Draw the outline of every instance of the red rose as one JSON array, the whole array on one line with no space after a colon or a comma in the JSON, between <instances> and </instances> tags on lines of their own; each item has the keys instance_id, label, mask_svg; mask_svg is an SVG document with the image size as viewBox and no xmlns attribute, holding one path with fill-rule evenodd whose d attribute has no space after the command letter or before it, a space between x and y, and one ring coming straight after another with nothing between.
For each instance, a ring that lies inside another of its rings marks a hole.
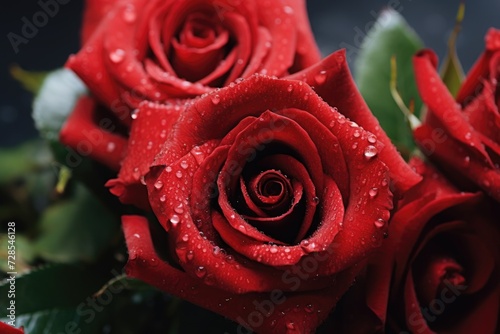
<instances>
[{"instance_id":1,"label":"red rose","mask_svg":"<svg viewBox=\"0 0 500 334\"><path fill-rule=\"evenodd\" d=\"M135 109L144 100L164 102L176 98L191 98L228 84L241 77L245 78L257 72L280 77L298 71L319 61L319 53L311 33L304 2L300 0L267 1L215 0L180 1L162 0L100 1L88 1L83 28L84 45L78 54L69 59L67 66L77 73L99 100L109 107L125 122L130 121L122 102Z\"/></svg>"},{"instance_id":2,"label":"red rose","mask_svg":"<svg viewBox=\"0 0 500 334\"><path fill-rule=\"evenodd\" d=\"M162 1L130 0L126 1L108 0L87 0L83 26L83 48L66 63L86 84L98 101L83 97L61 131L60 140L82 156L89 156L117 171L126 150L126 137L117 138L113 130L120 123L129 126L132 120L131 111L145 101L162 101L172 105L172 119L165 122L174 123L183 107L181 99L192 98L257 72L281 77L298 71L319 61L319 53L310 29L304 1L300 0L265 1L232 0ZM98 118L101 103L115 114ZM78 129L81 121L87 125L86 133ZM157 152L156 148L150 151L147 161L151 160ZM94 133L95 138L89 139L88 132ZM90 147L86 143L99 141Z\"/></svg>"},{"instance_id":3,"label":"red rose","mask_svg":"<svg viewBox=\"0 0 500 334\"><path fill-rule=\"evenodd\" d=\"M6 323L0 321L0 333L5 334L23 334L24 332L23 327L22 327L18 329Z\"/></svg>"},{"instance_id":4,"label":"red rose","mask_svg":"<svg viewBox=\"0 0 500 334\"><path fill-rule=\"evenodd\" d=\"M396 156L382 155L384 151L392 152L377 137L343 115L324 101L306 84L300 81L255 76L193 101L181 115L166 142L158 131L169 113L165 106L149 103L142 104L135 121L142 121L136 140L146 139L153 147L165 143L144 180L148 190L150 204L165 234L153 229L157 226L138 216L126 216L123 221L130 257L127 267L128 274L241 323L259 332L283 332L294 329L306 333L314 330L348 288L367 257L383 241L392 204L388 166L396 166ZM316 91L328 90L351 116L369 122L364 103L346 71L344 53L339 52L320 65L316 75ZM129 151L137 165L141 165L142 152L149 149L142 144ZM145 201L138 192L128 191L129 199L136 203ZM299 75L307 80L317 68ZM410 172L398 178L413 177ZM342 105L341 96L347 99Z\"/></svg>"},{"instance_id":5,"label":"red rose","mask_svg":"<svg viewBox=\"0 0 500 334\"><path fill-rule=\"evenodd\" d=\"M377 252L367 272L365 285L367 306L378 317L379 323L398 333L483 333L497 333L498 325L500 286L500 251L498 244L500 233L498 222L499 206L481 192L473 193L459 192L431 167L415 159L412 164L425 179L408 193L393 217L389 229L389 238ZM365 318L358 314L357 321L363 323ZM363 312L363 306L358 306L353 310Z\"/></svg>"},{"instance_id":6,"label":"red rose","mask_svg":"<svg viewBox=\"0 0 500 334\"><path fill-rule=\"evenodd\" d=\"M69 116L59 134L59 138L62 143L68 146L70 150L67 155L65 163L70 167L74 167L81 163L81 157L89 156L110 168L114 170L119 170L121 162L125 155L127 145L126 130L111 112L101 105L99 105L91 96L83 96L77 102L72 112Z\"/></svg>"},{"instance_id":7,"label":"red rose","mask_svg":"<svg viewBox=\"0 0 500 334\"><path fill-rule=\"evenodd\" d=\"M302 71L287 77L287 79L300 80L314 87L315 92L330 105L337 107L341 113L375 135L385 148L378 153L382 159L389 167L390 178L394 185L395 194L399 196L408 189L419 181L419 176L412 171L397 152L395 148L367 106L356 87L345 59L345 51L338 51L316 64ZM127 152L117 179L108 182L111 192L118 196L123 203L134 204L145 209L149 206L144 185L144 176L149 170L154 158L160 151L173 128L185 127L195 135L200 125L190 122L179 123L174 127L177 114L185 107L181 104L169 104L165 105L151 102L143 102L135 115L130 134ZM222 104L222 96L219 91L214 91L210 97L213 105ZM351 145L357 145L359 139L355 136ZM211 117L210 111L204 111L204 117ZM247 88L252 91L257 88Z\"/></svg>"},{"instance_id":8,"label":"red rose","mask_svg":"<svg viewBox=\"0 0 500 334\"><path fill-rule=\"evenodd\" d=\"M414 65L417 83L420 94L428 109L424 124L415 130L414 135L416 141L426 155L446 171L448 176L464 189L471 190L481 188L500 202L500 86L498 82L500 78L500 30L491 29L486 36L486 50L471 70L461 88L455 100L441 81L436 70L437 58L433 52L427 50L418 53L414 59Z\"/></svg>"}]
</instances>

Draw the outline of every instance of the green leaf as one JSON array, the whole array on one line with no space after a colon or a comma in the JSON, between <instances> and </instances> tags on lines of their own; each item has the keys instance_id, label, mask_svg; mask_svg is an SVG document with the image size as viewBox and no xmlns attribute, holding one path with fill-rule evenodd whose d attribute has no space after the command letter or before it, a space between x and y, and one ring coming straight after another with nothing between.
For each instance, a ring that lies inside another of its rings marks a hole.
<instances>
[{"instance_id":1,"label":"green leaf","mask_svg":"<svg viewBox=\"0 0 500 334\"><path fill-rule=\"evenodd\" d=\"M361 93L372 111L379 121L382 127L394 143L404 154L408 154L415 146L413 142L411 130L408 126L404 115L392 97L390 89L391 69L391 57L395 55L397 63L397 87L403 101L407 105L414 103L414 110L420 110L422 103L417 90L413 71L412 58L415 53L423 47L421 40L397 11L389 9L382 12L373 27L368 33L361 46L361 50L355 64L355 77Z\"/></svg>"},{"instance_id":2,"label":"green leaf","mask_svg":"<svg viewBox=\"0 0 500 334\"><path fill-rule=\"evenodd\" d=\"M50 165L52 159L52 155L46 144L40 140L33 140L12 148L6 148L0 149L0 185L10 182L29 173L37 171Z\"/></svg>"},{"instance_id":3,"label":"green leaf","mask_svg":"<svg viewBox=\"0 0 500 334\"><path fill-rule=\"evenodd\" d=\"M50 309L22 315L16 317L16 326L24 326L24 330L26 334L68 333L93 334L101 332L104 325L107 320L107 312L97 312L91 314L89 310L65 309Z\"/></svg>"},{"instance_id":4,"label":"green leaf","mask_svg":"<svg viewBox=\"0 0 500 334\"><path fill-rule=\"evenodd\" d=\"M15 298L7 298L11 286L9 280L4 280L0 285L0 294L7 297L0 299L0 320L8 320L8 308L11 300L15 300L16 318L16 326L25 326L25 333L29 334L48 333L76 333L80 328L82 333L100 333L103 325L109 317L107 305L115 295L107 299L92 299L95 293L110 277L119 275L119 272L115 272L109 263L104 265L54 265L43 267L15 277Z\"/></svg>"},{"instance_id":5,"label":"green leaf","mask_svg":"<svg viewBox=\"0 0 500 334\"><path fill-rule=\"evenodd\" d=\"M465 77L464 72L456 52L456 40L461 29L461 24L463 20L465 12L465 5L463 1L459 5L454 29L448 41L448 51L440 70L441 78L453 96L456 96Z\"/></svg>"},{"instance_id":6,"label":"green leaf","mask_svg":"<svg viewBox=\"0 0 500 334\"><path fill-rule=\"evenodd\" d=\"M14 245L12 241L6 233L2 233L0 236L0 271L8 272L13 270L9 270L9 261L8 246L15 245L15 263L16 271L19 272L25 271L32 267L28 264L33 261L34 257L34 253L29 239L27 239L24 235L17 233L16 236Z\"/></svg>"},{"instance_id":7,"label":"green leaf","mask_svg":"<svg viewBox=\"0 0 500 334\"><path fill-rule=\"evenodd\" d=\"M119 231L119 224L116 217L81 184L75 183L74 194L69 198L57 202L45 210L39 224L42 232L40 237L36 240L33 247L37 254L47 260L55 262L69 263L77 261L93 261L105 250L111 246L113 238L117 236Z\"/></svg>"},{"instance_id":8,"label":"green leaf","mask_svg":"<svg viewBox=\"0 0 500 334\"><path fill-rule=\"evenodd\" d=\"M43 83L49 72L42 72L28 71L23 69L17 65L13 65L10 69L11 76L19 82L20 82L25 89L35 94L39 91Z\"/></svg>"},{"instance_id":9,"label":"green leaf","mask_svg":"<svg viewBox=\"0 0 500 334\"><path fill-rule=\"evenodd\" d=\"M27 314L49 309L58 308L69 308L74 307L85 301L87 297L92 296L114 273L111 269L100 266L68 265L59 264L39 268L17 276L15 280L15 290L16 314ZM5 318L7 315L7 308L10 302L7 297L10 286L10 281L5 280L0 283L0 318Z\"/></svg>"}]
</instances>

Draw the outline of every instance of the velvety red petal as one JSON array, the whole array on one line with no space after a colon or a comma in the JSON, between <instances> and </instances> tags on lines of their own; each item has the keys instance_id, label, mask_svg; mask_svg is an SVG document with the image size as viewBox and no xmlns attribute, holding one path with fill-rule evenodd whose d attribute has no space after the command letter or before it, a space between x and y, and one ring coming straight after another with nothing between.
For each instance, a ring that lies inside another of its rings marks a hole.
<instances>
[{"instance_id":1,"label":"velvety red petal","mask_svg":"<svg viewBox=\"0 0 500 334\"><path fill-rule=\"evenodd\" d=\"M458 103L463 104L467 104L468 100L475 97L479 93L477 90L483 80L488 78L490 62L493 52L500 50L500 30L490 28L485 38L486 44L486 49L469 71L466 78L461 86L457 96Z\"/></svg>"},{"instance_id":2,"label":"velvety red petal","mask_svg":"<svg viewBox=\"0 0 500 334\"><path fill-rule=\"evenodd\" d=\"M0 332L4 334L23 334L24 332L23 327L19 328L19 329L12 326L6 323L0 321Z\"/></svg>"},{"instance_id":3,"label":"velvety red petal","mask_svg":"<svg viewBox=\"0 0 500 334\"><path fill-rule=\"evenodd\" d=\"M83 19L82 30L82 45L86 42L94 32L104 19L105 17L112 9L119 0L87 0L85 3L85 9Z\"/></svg>"},{"instance_id":4,"label":"velvety red petal","mask_svg":"<svg viewBox=\"0 0 500 334\"><path fill-rule=\"evenodd\" d=\"M384 149L379 154L383 161L389 168L391 179L395 181L396 193L400 195L417 183L420 179L418 175L412 171L398 152L386 134L380 126L379 122L369 109L358 90L350 73L345 57L345 50L340 50L332 54L320 62L302 71L287 77L288 79L301 80L314 87L317 94L333 107L338 108L339 112L376 136L377 140L384 144Z\"/></svg>"},{"instance_id":5,"label":"velvety red petal","mask_svg":"<svg viewBox=\"0 0 500 334\"><path fill-rule=\"evenodd\" d=\"M342 294L347 290L355 276L356 271L343 272L332 285L328 288L306 293L284 293L278 290L274 290L258 293L235 294L206 285L202 280L190 276L161 259L157 254L154 248L147 220L139 216L124 216L122 220L124 233L129 251L129 258L126 268L127 274L131 277L140 279L178 297L223 315L251 329L259 332L288 333L294 332L305 333L312 333L317 326L325 319ZM286 276L287 284L294 286L300 285L303 281L299 280L291 280ZM262 317L262 322L256 323L253 314L258 312ZM265 315L261 313L263 309L268 311Z\"/></svg>"},{"instance_id":6,"label":"velvety red petal","mask_svg":"<svg viewBox=\"0 0 500 334\"><path fill-rule=\"evenodd\" d=\"M429 109L429 113L436 117L446 128L446 132L456 140L463 144L471 147L470 150L479 152L486 160L488 156L484 150L483 145L477 137L473 135L474 130L462 115L459 107L445 85L441 80L436 70L437 58L435 54L429 50L419 51L414 58L414 67L417 86L422 99Z\"/></svg>"},{"instance_id":7,"label":"velvety red petal","mask_svg":"<svg viewBox=\"0 0 500 334\"><path fill-rule=\"evenodd\" d=\"M197 81L198 78L203 77L211 73L216 66L222 59L224 46L228 41L228 35L227 31L225 31L219 35L213 43L206 47L202 48L195 48L190 46L186 46L175 39L172 40L173 49L175 50L171 61L179 76L189 81Z\"/></svg>"},{"instance_id":8,"label":"velvety red petal","mask_svg":"<svg viewBox=\"0 0 500 334\"><path fill-rule=\"evenodd\" d=\"M61 143L70 147L79 155L84 156L88 156L114 170L119 170L122 159L124 158L127 145L127 139L118 134L107 131L102 127L107 127L111 129L117 125L112 125L113 121L111 117L97 114L97 104L95 100L88 96L83 96L78 100L73 111L64 124L60 132L59 137Z\"/></svg>"},{"instance_id":9,"label":"velvety red petal","mask_svg":"<svg viewBox=\"0 0 500 334\"><path fill-rule=\"evenodd\" d=\"M296 46L297 45L295 16L293 14L293 8L280 1L270 2L258 0L256 2L259 9L257 13L259 19L259 23L267 29L272 39L271 46L265 59L261 67L262 73L268 75L281 77L287 73L289 68L293 66Z\"/></svg>"},{"instance_id":10,"label":"velvety red petal","mask_svg":"<svg viewBox=\"0 0 500 334\"><path fill-rule=\"evenodd\" d=\"M110 180L107 185L112 193L119 197L123 204L134 204L142 208L149 208L146 189L142 183L144 176L149 170L149 167L167 139L179 115L185 106L169 106L157 104L150 102L144 102L134 114L134 121L132 122L126 154L123 160L119 174L117 179Z\"/></svg>"},{"instance_id":11,"label":"velvety red petal","mask_svg":"<svg viewBox=\"0 0 500 334\"><path fill-rule=\"evenodd\" d=\"M192 177L200 165L193 154L189 154L169 165L169 169L163 169L160 175L155 179L151 179L151 173L146 178L151 205L163 228L169 232L169 239L176 245L175 250L179 259L179 263L187 273L193 276L198 276L212 285L234 293L240 293L260 291L266 291L276 288L286 289L286 285L280 277L277 269L263 266L257 263L243 259L237 254L233 254L229 248L223 252L214 246L214 241L221 245L220 241L208 239L209 235L200 232L202 225L213 225L211 219L202 221L193 215L193 211L200 211L207 203L189 203L194 180ZM216 170L222 159L214 159L210 162L215 166L204 164L204 169ZM303 284L302 289L310 288L316 284L315 279ZM210 197L204 192L202 197L209 202ZM161 181L161 187L155 186ZM200 266L204 274L200 273Z\"/></svg>"},{"instance_id":12,"label":"velvety red petal","mask_svg":"<svg viewBox=\"0 0 500 334\"><path fill-rule=\"evenodd\" d=\"M498 130L500 127L500 114L498 100L499 96L498 81L500 78L500 51L492 57L490 63L489 78L485 79L482 83L481 93L465 106L463 111L466 117L481 138L484 144L494 150L499 157L500 155L500 134Z\"/></svg>"},{"instance_id":13,"label":"velvety red petal","mask_svg":"<svg viewBox=\"0 0 500 334\"><path fill-rule=\"evenodd\" d=\"M194 84L162 70L158 65L149 59L144 60L145 69L151 79L165 94L179 98L191 98L211 91L211 88L204 86L201 84Z\"/></svg>"},{"instance_id":14,"label":"velvety red petal","mask_svg":"<svg viewBox=\"0 0 500 334\"><path fill-rule=\"evenodd\" d=\"M463 154L457 154L457 152L466 152L462 143L458 142L453 137L448 137L438 145L429 144L434 142L434 132L432 127L424 124L414 131L414 137L416 142L424 152L432 152L431 159L440 165L447 173L451 177L459 184L467 185L463 180L471 180L486 191L493 197L500 201L500 171L491 168L491 164L487 161L478 158L473 155L473 152Z\"/></svg>"}]
</instances>

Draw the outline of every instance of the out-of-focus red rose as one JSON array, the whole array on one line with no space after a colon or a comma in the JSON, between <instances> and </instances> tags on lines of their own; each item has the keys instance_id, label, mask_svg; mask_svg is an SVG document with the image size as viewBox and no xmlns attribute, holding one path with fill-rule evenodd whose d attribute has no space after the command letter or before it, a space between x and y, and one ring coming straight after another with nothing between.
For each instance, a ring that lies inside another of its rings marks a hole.
<instances>
[{"instance_id":1,"label":"out-of-focus red rose","mask_svg":"<svg viewBox=\"0 0 500 334\"><path fill-rule=\"evenodd\" d=\"M23 328L22 327L18 329L6 323L2 322L0 322L0 333L5 334L23 334L24 332Z\"/></svg>"},{"instance_id":2,"label":"out-of-focus red rose","mask_svg":"<svg viewBox=\"0 0 500 334\"><path fill-rule=\"evenodd\" d=\"M165 102L178 98L192 98L258 72L279 77L298 71L319 61L319 53L310 29L304 0L265 1L261 0L244 1L240 0L165 0L90 1L87 5L83 29L83 47L77 54L69 59L67 66L77 73L99 100L114 111L125 123L131 120L118 105L124 102L134 110L144 100Z\"/></svg>"},{"instance_id":3,"label":"out-of-focus red rose","mask_svg":"<svg viewBox=\"0 0 500 334\"><path fill-rule=\"evenodd\" d=\"M259 332L285 332L295 330L306 333L314 330L348 288L369 254L382 243L393 206L389 167L395 165L395 157L381 153L388 148L372 134L325 102L304 82L257 75L196 100L182 113L143 181L147 186L150 204L165 234L161 240L154 240L161 234L141 216L126 216L123 221L130 257L127 267L128 274L230 318ZM353 109L344 104L345 111L354 119L363 117L364 108L353 108L363 102L349 76L333 75L343 73L344 53L340 52L330 59L331 71L317 71L316 91L322 91L321 85L327 81L338 85L337 93L351 101ZM160 124L169 115L164 106L148 103L140 107L136 121L142 120L142 131L149 132L151 126ZM154 127L155 134L143 134L154 146L164 141ZM129 191L129 199L134 203L144 202L141 193ZM142 150L146 149L143 144L138 150L134 162L139 165ZM280 294L279 302L272 301L277 290ZM302 73L301 77L307 81L310 73ZM414 176L410 172L399 178Z\"/></svg>"},{"instance_id":4,"label":"out-of-focus red rose","mask_svg":"<svg viewBox=\"0 0 500 334\"><path fill-rule=\"evenodd\" d=\"M371 259L365 277L361 282L364 296L360 304L346 299L347 314L354 315L346 333L356 333L355 329L367 324L375 332L381 332L384 327L392 333L497 333L500 297L500 251L498 244L500 233L498 222L500 211L497 203L481 192L471 193L458 191L434 169L418 160L413 160L412 164L424 178L421 183L409 191L391 221L388 239Z\"/></svg>"},{"instance_id":5,"label":"out-of-focus red rose","mask_svg":"<svg viewBox=\"0 0 500 334\"><path fill-rule=\"evenodd\" d=\"M455 100L440 79L436 71L437 57L432 51L426 50L417 54L414 59L415 74L419 91L422 98L428 109L423 125L414 131L415 140L425 154L443 169L450 178L463 189L470 190L481 188L500 202L500 114L499 110L500 102L500 30L491 29L486 36L486 49L469 73Z\"/></svg>"},{"instance_id":6,"label":"out-of-focus red rose","mask_svg":"<svg viewBox=\"0 0 500 334\"><path fill-rule=\"evenodd\" d=\"M304 0L282 0L278 1L248 0L169 0L165 1L153 0L87 0L82 31L83 48L66 63L85 83L95 101L83 96L74 113L67 121L61 132L61 141L82 156L89 156L117 171L127 147L126 137L118 138L110 134L109 127L119 126L116 122L130 126L134 116L133 111L146 101L160 101L171 106L171 119L165 121L170 125L175 122L187 99L193 98L255 73L261 73L280 77L296 72L314 64L321 59L309 26ZM85 146L89 141L88 131L104 139L91 147ZM110 110L115 116L95 119L101 106ZM86 124L86 133L79 129L80 121ZM154 148L150 157L149 161L158 151Z\"/></svg>"}]
</instances>

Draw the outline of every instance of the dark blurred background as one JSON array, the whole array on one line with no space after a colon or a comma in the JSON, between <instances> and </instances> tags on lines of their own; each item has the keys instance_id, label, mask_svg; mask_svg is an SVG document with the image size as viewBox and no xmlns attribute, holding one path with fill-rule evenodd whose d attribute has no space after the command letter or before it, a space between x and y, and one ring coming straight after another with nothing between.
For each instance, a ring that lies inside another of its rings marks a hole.
<instances>
[{"instance_id":1,"label":"dark blurred background","mask_svg":"<svg viewBox=\"0 0 500 334\"><path fill-rule=\"evenodd\" d=\"M19 52L15 53L7 36L10 31L20 35L24 16L30 20L41 8L37 0L18 0L4 3L0 16L0 29L2 36L0 44L0 147L11 146L37 135L30 116L32 99L31 93L27 92L9 76L9 67L15 63L27 70L38 71L51 70L62 66L70 53L77 52L79 45L79 30L83 5L83 0L69 0L67 4L60 5L58 13L48 20L47 24L39 29L27 43L19 45ZM308 0L308 6L312 27L323 54L327 54L346 44L356 46L358 30L366 32L365 26L374 21L374 14L384 8L390 6L399 8L401 13L416 31L427 46L435 50L441 58L445 55L447 39L453 27L459 1L401 0L372 0L344 1ZM465 71L469 68L484 48L484 35L488 28L493 26L500 27L500 1L475 0L466 3L466 13L462 31L457 42L458 53ZM354 56L349 59L352 68Z\"/></svg>"}]
</instances>

